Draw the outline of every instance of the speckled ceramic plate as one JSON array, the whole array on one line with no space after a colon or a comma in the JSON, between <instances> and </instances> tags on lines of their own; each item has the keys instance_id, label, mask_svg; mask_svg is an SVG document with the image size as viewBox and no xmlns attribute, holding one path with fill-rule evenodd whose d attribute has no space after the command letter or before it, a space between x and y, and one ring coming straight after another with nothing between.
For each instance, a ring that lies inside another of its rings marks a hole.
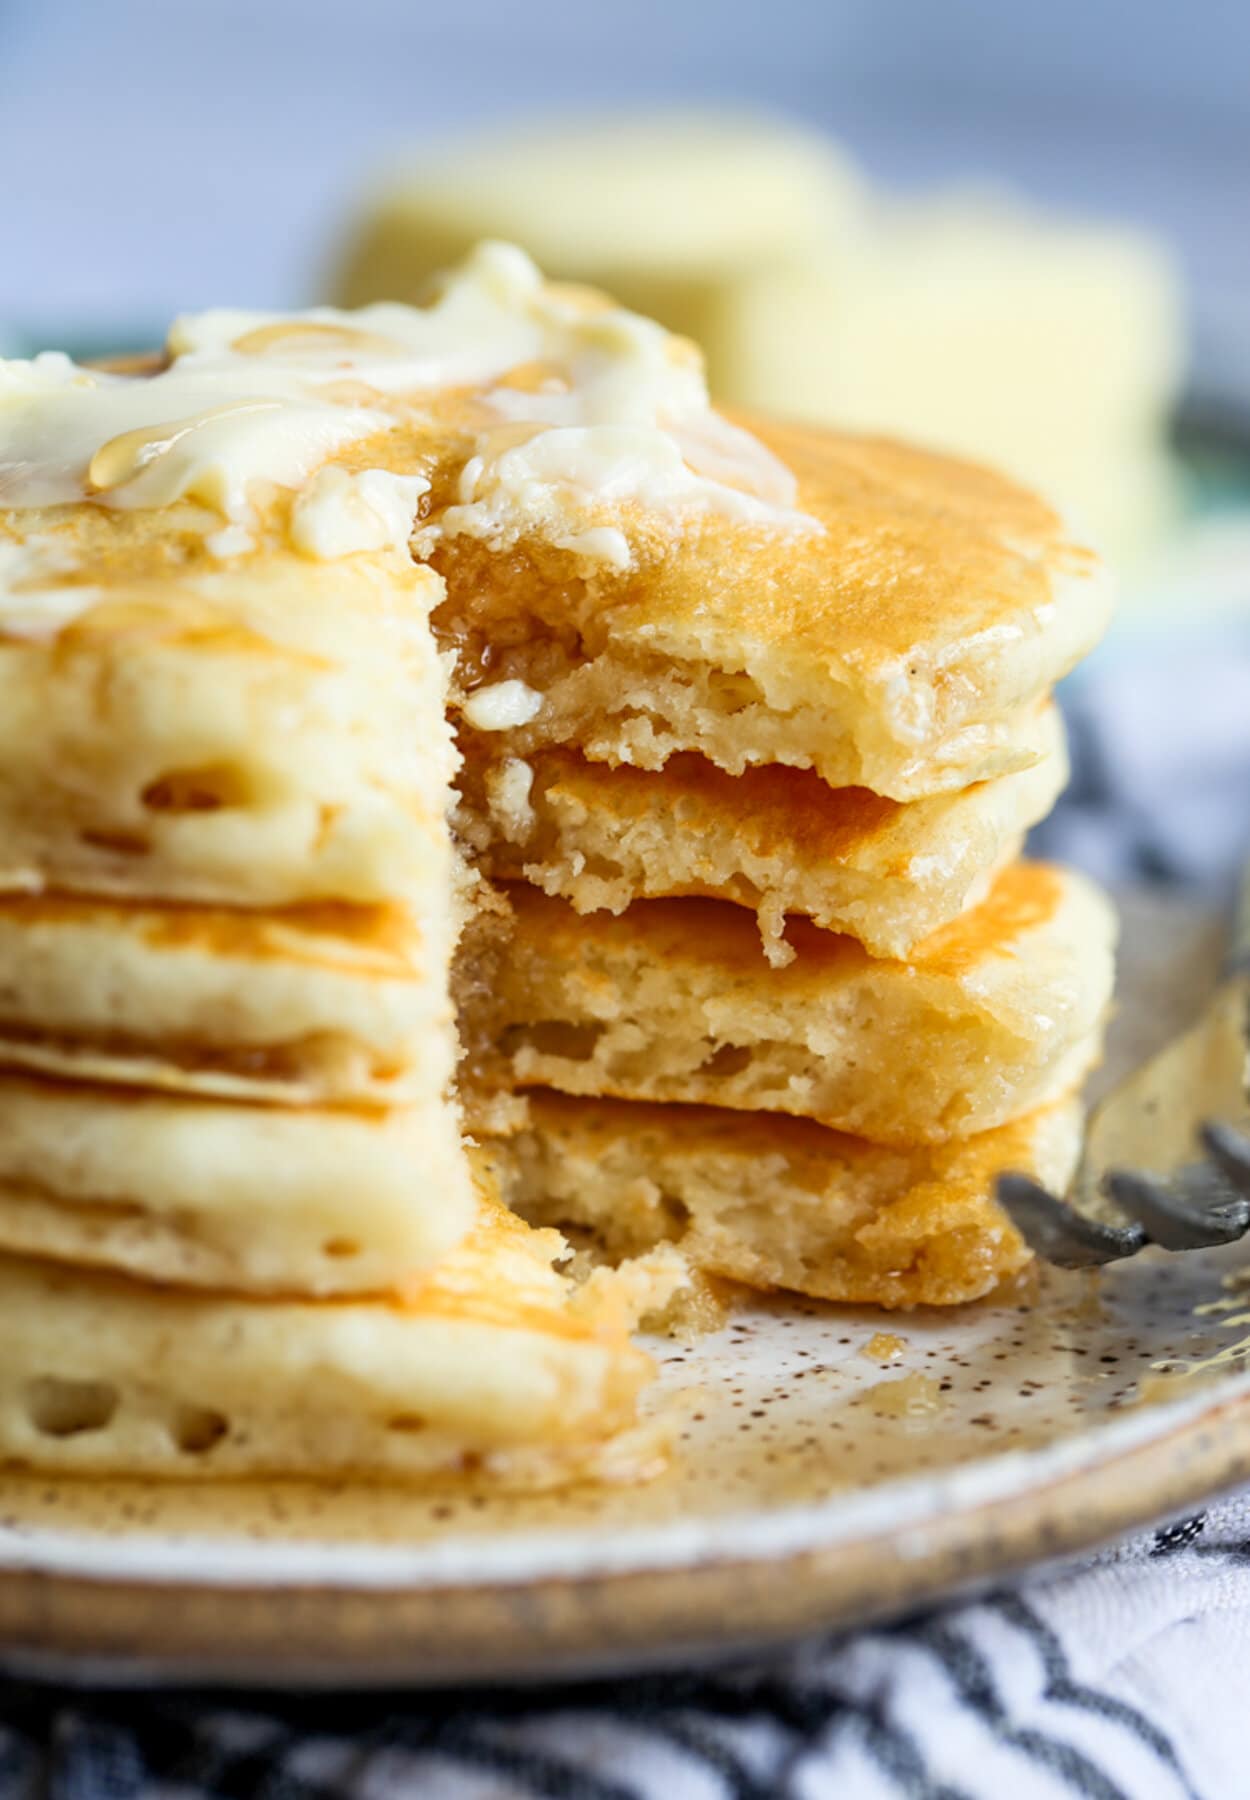
<instances>
[{"instance_id":1,"label":"speckled ceramic plate","mask_svg":"<svg viewBox=\"0 0 1250 1800\"><path fill-rule=\"evenodd\" d=\"M664 1388L681 1391L686 1422L682 1452L670 1474L646 1488L516 1501L470 1492L421 1497L373 1488L262 1486L198 1489L0 1477L0 1645L11 1668L116 1679L385 1684L580 1673L729 1651L902 1608L974 1581L1086 1548L1188 1506L1250 1475L1250 1291L1238 1299L1237 1274L1250 1255L1236 1248L1182 1258L1151 1254L1099 1275L1034 1274L994 1304L893 1318L777 1300L738 1312L724 1331L690 1344L660 1343ZM1190 915L1140 902L1130 907L1116 1060L1139 1055L1197 1005L1212 961L1213 933Z\"/></svg>"}]
</instances>

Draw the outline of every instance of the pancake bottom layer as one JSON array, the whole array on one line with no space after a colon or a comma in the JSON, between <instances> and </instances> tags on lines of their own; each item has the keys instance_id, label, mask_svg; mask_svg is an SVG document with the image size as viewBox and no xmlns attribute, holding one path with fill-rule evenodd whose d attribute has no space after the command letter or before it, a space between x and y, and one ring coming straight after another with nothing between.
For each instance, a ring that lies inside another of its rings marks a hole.
<instances>
[{"instance_id":1,"label":"pancake bottom layer","mask_svg":"<svg viewBox=\"0 0 1250 1800\"><path fill-rule=\"evenodd\" d=\"M758 1287L791 1289L817 1298L897 1309L966 1302L984 1295L1028 1263L1029 1251L991 1195L995 1173L1014 1168L1063 1191L1080 1150L1081 1108L1070 1100L987 1134L935 1148L887 1149L803 1121L702 1108L592 1101L534 1092L526 1128L494 1143L505 1200L531 1221L586 1229L612 1261L673 1240L696 1269Z\"/></svg>"},{"instance_id":2,"label":"pancake bottom layer","mask_svg":"<svg viewBox=\"0 0 1250 1800\"><path fill-rule=\"evenodd\" d=\"M635 1399L652 1371L648 1357L630 1345L622 1322L581 1308L550 1263L561 1247L556 1234L537 1234L485 1197L478 1226L464 1244L399 1302L260 1301L166 1290L0 1256L0 1461L56 1470L175 1476L372 1474L420 1478L473 1471L505 1484L544 1486L579 1479L640 1479L663 1462L664 1430L638 1421Z\"/></svg>"}]
</instances>

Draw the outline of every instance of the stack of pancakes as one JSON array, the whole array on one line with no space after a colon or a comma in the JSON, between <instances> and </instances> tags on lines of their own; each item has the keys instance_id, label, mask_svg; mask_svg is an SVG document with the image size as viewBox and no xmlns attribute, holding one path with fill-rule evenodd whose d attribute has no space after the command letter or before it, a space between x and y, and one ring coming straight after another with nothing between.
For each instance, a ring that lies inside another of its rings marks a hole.
<instances>
[{"instance_id":1,"label":"stack of pancakes","mask_svg":"<svg viewBox=\"0 0 1250 1800\"><path fill-rule=\"evenodd\" d=\"M448 976L462 907L446 813L455 753L445 711L446 672L427 622L443 585L406 544L423 482L402 411L318 397L337 372L332 334L295 379L280 358L302 336L298 322L265 360L171 351L168 368L138 376L85 370L55 358L0 368L1 529L0 1040L0 1456L57 1468L181 1474L365 1472L416 1475L474 1467L521 1484L644 1469L654 1458L634 1405L650 1367L617 1317L554 1268L564 1246L506 1212L467 1155L451 1090L457 1047ZM325 455L366 440L359 475ZM240 470L253 472L236 510L227 489Z\"/></svg>"},{"instance_id":2,"label":"stack of pancakes","mask_svg":"<svg viewBox=\"0 0 1250 1800\"><path fill-rule=\"evenodd\" d=\"M93 371L51 355L0 372L0 1378L0 1457L74 1470L432 1474L472 1467L517 1483L638 1474L655 1464L658 1438L636 1409L650 1366L627 1331L693 1270L899 1306L981 1294L1025 1254L991 1200L993 1172L1008 1163L1059 1181L1076 1145L1073 1088L1095 1051L1111 973L1108 912L1076 877L1013 864L1023 833L1054 799L1065 765L1049 686L1098 636L1106 611L1095 565L1044 505L989 474L892 445L731 423L711 411L694 349L592 294L547 287L520 252L487 245L426 306L282 316L217 312L180 319L152 367ZM629 1267L575 1281L556 1222Z\"/></svg>"},{"instance_id":3,"label":"stack of pancakes","mask_svg":"<svg viewBox=\"0 0 1250 1800\"><path fill-rule=\"evenodd\" d=\"M1017 1167L1063 1187L1079 1146L1078 1084L1097 1055L1113 977L1113 919L1105 900L1077 874L1018 862L1024 832L1050 809L1068 773L1062 725L1049 689L1103 629L1107 596L1092 555L1072 544L1047 506L998 477L920 450L753 422L753 434L795 477L789 542L724 517L704 521L675 545L634 528L622 567L560 566L533 542L515 546L493 580L480 542L443 541L432 558L449 585L435 627L460 648L461 834L512 900L512 931L489 983L476 980L463 1008L477 1085L524 1093L528 1120L495 1139L508 1202L530 1219L584 1229L613 1256L673 1238L702 1271L833 1299L901 1306L973 1299L1024 1264L1027 1252L992 1200L995 1172ZM491 693L534 716L498 730Z\"/></svg>"}]
</instances>

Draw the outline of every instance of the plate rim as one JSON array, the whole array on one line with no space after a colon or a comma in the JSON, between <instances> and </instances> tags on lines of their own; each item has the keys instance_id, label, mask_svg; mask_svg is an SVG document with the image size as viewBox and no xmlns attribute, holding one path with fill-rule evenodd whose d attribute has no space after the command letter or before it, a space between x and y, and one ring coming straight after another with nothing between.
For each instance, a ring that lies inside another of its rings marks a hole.
<instances>
[{"instance_id":1,"label":"plate rim","mask_svg":"<svg viewBox=\"0 0 1250 1800\"><path fill-rule=\"evenodd\" d=\"M185 1587L261 1587L274 1592L310 1586L347 1590L455 1589L662 1572L706 1561L773 1561L875 1536L870 1527L887 1511L890 1532L921 1530L937 1513L1010 1502L1166 1437L1170 1428L1243 1395L1250 1402L1250 1371L1227 1374L1139 1407L1129 1404L1069 1435L1030 1446L992 1449L966 1463L890 1477L862 1489L847 1488L798 1504L735 1511L718 1517L692 1516L645 1524L607 1538L598 1524L542 1526L490 1535L450 1533L408 1545L315 1536L287 1542L199 1531L98 1532L86 1527L0 1525L0 1575L31 1568L50 1576Z\"/></svg>"},{"instance_id":2,"label":"plate rim","mask_svg":"<svg viewBox=\"0 0 1250 1800\"><path fill-rule=\"evenodd\" d=\"M176 1686L211 1684L253 1689L418 1687L601 1674L715 1659L768 1647L810 1632L860 1625L1009 1575L1029 1566L1052 1565L1207 1500L1250 1476L1250 1379L1231 1377L1182 1400L1151 1406L1157 1431L1117 1434L1108 1450L1106 1426L1079 1435L1093 1449L1060 1472L961 1507L940 1508L900 1530L898 1523L755 1557L713 1551L683 1563L519 1580L385 1585L327 1581L220 1583L52 1570L34 1560L0 1570L0 1664L12 1672L59 1680ZM1034 1463L1039 1452L1011 1452Z\"/></svg>"}]
</instances>

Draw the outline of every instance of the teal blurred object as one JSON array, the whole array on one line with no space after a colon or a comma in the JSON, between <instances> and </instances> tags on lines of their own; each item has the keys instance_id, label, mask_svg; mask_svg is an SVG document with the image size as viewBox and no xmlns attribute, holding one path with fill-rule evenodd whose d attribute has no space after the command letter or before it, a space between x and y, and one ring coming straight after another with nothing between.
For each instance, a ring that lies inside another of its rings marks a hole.
<instances>
[{"instance_id":1,"label":"teal blurred object","mask_svg":"<svg viewBox=\"0 0 1250 1800\"><path fill-rule=\"evenodd\" d=\"M1247 439L1240 448L1227 439L1213 439L1207 442L1195 439L1179 452L1187 477L1187 515L1202 517L1238 511L1250 507L1250 422L1248 422Z\"/></svg>"},{"instance_id":2,"label":"teal blurred object","mask_svg":"<svg viewBox=\"0 0 1250 1800\"><path fill-rule=\"evenodd\" d=\"M136 324L132 319L84 336L81 332L59 333L54 325L45 330L0 321L0 355L7 357L30 357L46 349L64 350L77 362L90 362L112 356L134 354L158 347L165 339L169 321L153 321L150 325Z\"/></svg>"},{"instance_id":3,"label":"teal blurred object","mask_svg":"<svg viewBox=\"0 0 1250 1800\"><path fill-rule=\"evenodd\" d=\"M1177 434L1176 451L1184 477L1184 506L1178 524L1146 564L1125 579L1115 627L1082 672L1119 652L1122 646L1164 638L1181 638L1190 643L1240 622L1250 631L1250 416L1246 416L1244 438L1224 428L1205 435L1187 423Z\"/></svg>"}]
</instances>

